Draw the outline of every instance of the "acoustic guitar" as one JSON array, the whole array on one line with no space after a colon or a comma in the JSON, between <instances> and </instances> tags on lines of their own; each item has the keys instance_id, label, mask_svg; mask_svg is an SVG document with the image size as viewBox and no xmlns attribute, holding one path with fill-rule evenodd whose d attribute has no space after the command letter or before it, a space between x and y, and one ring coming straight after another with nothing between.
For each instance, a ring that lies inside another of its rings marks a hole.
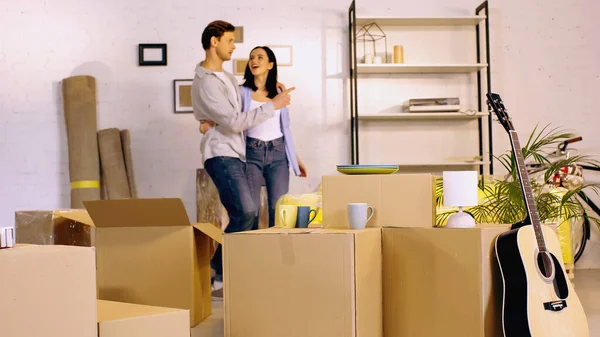
<instances>
[{"instance_id":1,"label":"acoustic guitar","mask_svg":"<svg viewBox=\"0 0 600 337\"><path fill-rule=\"evenodd\" d=\"M505 337L589 337L589 330L586 316L580 301L566 274L559 241L555 231L548 227L541 225L518 137L500 96L494 93L487 93L487 102L508 134L515 159L522 192L524 197L527 214L524 220L512 226L510 230L499 235L495 241L495 253L500 269L503 281L502 316L502 324Z\"/></svg>"}]
</instances>

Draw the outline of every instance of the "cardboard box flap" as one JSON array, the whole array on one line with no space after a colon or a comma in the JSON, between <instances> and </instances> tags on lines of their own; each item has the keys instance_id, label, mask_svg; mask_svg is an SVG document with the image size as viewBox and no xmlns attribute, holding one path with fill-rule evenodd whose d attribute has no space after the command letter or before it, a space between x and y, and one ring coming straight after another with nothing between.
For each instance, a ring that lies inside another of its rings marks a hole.
<instances>
[{"instance_id":1,"label":"cardboard box flap","mask_svg":"<svg viewBox=\"0 0 600 337\"><path fill-rule=\"evenodd\" d=\"M54 217L61 217L81 223L90 226L95 226L89 214L86 210L82 209L73 209L71 210L56 210L52 212Z\"/></svg>"},{"instance_id":2,"label":"cardboard box flap","mask_svg":"<svg viewBox=\"0 0 600 337\"><path fill-rule=\"evenodd\" d=\"M247 231L232 233L227 233L227 235L244 235L273 234L305 234L314 232L319 230L321 228L286 228L272 227L270 228L262 229Z\"/></svg>"},{"instance_id":3,"label":"cardboard box flap","mask_svg":"<svg viewBox=\"0 0 600 337\"><path fill-rule=\"evenodd\" d=\"M87 210L96 227L149 227L172 226L191 226L190 222L182 201L178 198L163 198L159 199L134 199L84 201L83 203Z\"/></svg>"},{"instance_id":4,"label":"cardboard box flap","mask_svg":"<svg viewBox=\"0 0 600 337\"><path fill-rule=\"evenodd\" d=\"M142 316L158 315L168 313L185 311L189 310L152 306L142 305L119 302L102 300L97 300L97 321L100 323L104 322L134 318Z\"/></svg>"},{"instance_id":5,"label":"cardboard box flap","mask_svg":"<svg viewBox=\"0 0 600 337\"><path fill-rule=\"evenodd\" d=\"M223 243L223 234L222 230L213 224L209 223L196 223L192 225L192 226L208 236L219 243Z\"/></svg>"}]
</instances>

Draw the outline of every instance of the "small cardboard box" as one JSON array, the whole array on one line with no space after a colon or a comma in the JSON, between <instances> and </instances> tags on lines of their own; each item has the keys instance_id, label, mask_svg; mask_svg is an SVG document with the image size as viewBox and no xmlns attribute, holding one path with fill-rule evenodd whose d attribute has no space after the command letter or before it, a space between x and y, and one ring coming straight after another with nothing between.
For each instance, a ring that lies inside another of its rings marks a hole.
<instances>
[{"instance_id":1,"label":"small cardboard box","mask_svg":"<svg viewBox=\"0 0 600 337\"><path fill-rule=\"evenodd\" d=\"M190 325L194 327L212 313L211 280L210 262L213 239L222 242L222 231L211 224L191 224L181 199L171 198L167 199L138 199L85 201L84 204L96 229L97 280L100 299L112 301L190 310Z\"/></svg>"},{"instance_id":2,"label":"small cardboard box","mask_svg":"<svg viewBox=\"0 0 600 337\"><path fill-rule=\"evenodd\" d=\"M439 228L383 228L383 271L384 337L407 336L436 337L440 336L453 337L501 337L501 292L502 282L493 253L495 238L501 233L510 229L510 225L479 225L475 228L461 229Z\"/></svg>"},{"instance_id":3,"label":"small cardboard box","mask_svg":"<svg viewBox=\"0 0 600 337\"><path fill-rule=\"evenodd\" d=\"M110 301L98 300L97 306L98 314L98 337L132 337L136 336L151 337L190 337L189 310L140 305Z\"/></svg>"},{"instance_id":4,"label":"small cardboard box","mask_svg":"<svg viewBox=\"0 0 600 337\"><path fill-rule=\"evenodd\" d=\"M435 177L431 174L390 174L388 175L332 175L323 177L323 223L325 228L349 228L347 209L348 203L366 203L374 208L374 215L367 224L367 227L432 227L435 223Z\"/></svg>"},{"instance_id":5,"label":"small cardboard box","mask_svg":"<svg viewBox=\"0 0 600 337\"><path fill-rule=\"evenodd\" d=\"M382 337L382 274L381 229L366 229L357 231L316 229L284 229L273 228L224 235L224 283L225 337L296 337L319 336L354 337Z\"/></svg>"},{"instance_id":6,"label":"small cardboard box","mask_svg":"<svg viewBox=\"0 0 600 337\"><path fill-rule=\"evenodd\" d=\"M41 245L20 245L0 250L0 280L2 296L0 296L0 336L21 337L43 336L48 337L97 337L96 313L96 277L94 248L82 247Z\"/></svg>"},{"instance_id":7,"label":"small cardboard box","mask_svg":"<svg viewBox=\"0 0 600 337\"><path fill-rule=\"evenodd\" d=\"M86 210L74 209L72 210L24 210L15 212L15 234L17 243L44 245L61 245L82 246L89 247L94 246L94 230L85 223L74 220L82 216L89 219Z\"/></svg>"}]
</instances>

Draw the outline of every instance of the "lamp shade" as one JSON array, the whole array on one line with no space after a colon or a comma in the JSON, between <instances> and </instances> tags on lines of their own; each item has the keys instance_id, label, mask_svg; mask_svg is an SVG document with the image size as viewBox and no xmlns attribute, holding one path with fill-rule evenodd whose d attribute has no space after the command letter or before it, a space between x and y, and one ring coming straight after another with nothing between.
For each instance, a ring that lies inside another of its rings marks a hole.
<instances>
[{"instance_id":1,"label":"lamp shade","mask_svg":"<svg viewBox=\"0 0 600 337\"><path fill-rule=\"evenodd\" d=\"M444 206L476 206L478 203L478 193L477 189L478 179L478 171L443 171L443 202Z\"/></svg>"}]
</instances>

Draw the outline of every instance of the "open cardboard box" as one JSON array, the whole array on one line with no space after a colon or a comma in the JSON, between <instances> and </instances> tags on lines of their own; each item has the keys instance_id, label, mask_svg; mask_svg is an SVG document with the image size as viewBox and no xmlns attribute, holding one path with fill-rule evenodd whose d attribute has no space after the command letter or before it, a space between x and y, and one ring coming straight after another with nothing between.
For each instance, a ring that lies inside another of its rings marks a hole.
<instances>
[{"instance_id":1,"label":"open cardboard box","mask_svg":"<svg viewBox=\"0 0 600 337\"><path fill-rule=\"evenodd\" d=\"M60 212L61 216L95 227L95 241L97 264L97 282L99 299L112 301L173 308L186 309L190 311L190 323L193 328L212 313L211 300L211 272L210 263L213 241L222 242L222 231L212 224L191 224L181 199L175 198L164 199L136 199L85 201L84 205L88 211L72 212Z\"/></svg>"},{"instance_id":2,"label":"open cardboard box","mask_svg":"<svg viewBox=\"0 0 600 337\"><path fill-rule=\"evenodd\" d=\"M25 244L48 245L62 245L91 247L95 245L93 228L87 225L91 220L85 210L81 209L62 209L60 210L19 210L15 212L15 223L16 243ZM72 219L84 219L84 221L74 220Z\"/></svg>"}]
</instances>

